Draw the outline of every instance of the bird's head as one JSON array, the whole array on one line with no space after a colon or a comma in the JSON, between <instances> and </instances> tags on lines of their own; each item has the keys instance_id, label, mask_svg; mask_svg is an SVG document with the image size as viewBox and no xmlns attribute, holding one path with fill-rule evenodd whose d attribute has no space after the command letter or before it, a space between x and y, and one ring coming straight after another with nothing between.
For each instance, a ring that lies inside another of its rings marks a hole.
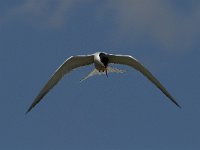
<instances>
[{"instance_id":1,"label":"bird's head","mask_svg":"<svg viewBox=\"0 0 200 150\"><path fill-rule=\"evenodd\" d=\"M107 68L109 61L107 54L106 54L102 52L100 53L99 54L100 60L104 66L105 68L106 75L108 78L107 72Z\"/></svg>"},{"instance_id":2,"label":"bird's head","mask_svg":"<svg viewBox=\"0 0 200 150\"><path fill-rule=\"evenodd\" d=\"M108 59L107 54L106 54L102 52L100 53L99 54L100 60L103 64L105 68L107 68L109 60Z\"/></svg>"}]
</instances>

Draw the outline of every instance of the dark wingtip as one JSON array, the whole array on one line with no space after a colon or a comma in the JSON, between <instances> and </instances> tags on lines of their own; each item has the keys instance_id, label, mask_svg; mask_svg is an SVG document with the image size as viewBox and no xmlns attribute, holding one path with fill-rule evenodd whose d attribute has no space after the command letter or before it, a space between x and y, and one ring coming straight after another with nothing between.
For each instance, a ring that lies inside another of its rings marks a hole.
<instances>
[{"instance_id":1,"label":"dark wingtip","mask_svg":"<svg viewBox=\"0 0 200 150\"><path fill-rule=\"evenodd\" d=\"M175 103L177 107L179 107L181 109L183 108L177 103Z\"/></svg>"},{"instance_id":2,"label":"dark wingtip","mask_svg":"<svg viewBox=\"0 0 200 150\"><path fill-rule=\"evenodd\" d=\"M33 107L31 107L33 106L29 107L27 111L26 110L25 114L28 114L31 110Z\"/></svg>"},{"instance_id":3,"label":"dark wingtip","mask_svg":"<svg viewBox=\"0 0 200 150\"><path fill-rule=\"evenodd\" d=\"M31 105L28 109L25 114L26 114L32 110L35 106L35 104L36 106L39 101L40 103L40 101L45 95L48 91L47 90L44 94L37 96Z\"/></svg>"},{"instance_id":4,"label":"dark wingtip","mask_svg":"<svg viewBox=\"0 0 200 150\"><path fill-rule=\"evenodd\" d=\"M36 104L37 103L32 103L32 104L25 113L26 114L28 114L33 108Z\"/></svg>"},{"instance_id":5,"label":"dark wingtip","mask_svg":"<svg viewBox=\"0 0 200 150\"><path fill-rule=\"evenodd\" d=\"M181 109L182 107L172 98L173 99L170 98L175 105Z\"/></svg>"}]
</instances>

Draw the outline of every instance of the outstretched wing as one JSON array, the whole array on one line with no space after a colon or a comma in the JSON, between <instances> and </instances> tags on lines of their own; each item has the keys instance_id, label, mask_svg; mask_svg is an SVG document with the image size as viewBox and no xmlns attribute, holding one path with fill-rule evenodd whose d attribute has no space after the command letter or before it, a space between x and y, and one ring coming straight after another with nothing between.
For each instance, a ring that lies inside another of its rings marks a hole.
<instances>
[{"instance_id":1,"label":"outstretched wing","mask_svg":"<svg viewBox=\"0 0 200 150\"><path fill-rule=\"evenodd\" d=\"M94 60L93 55L81 55L79 56L72 56L65 61L55 72L50 79L45 85L42 89L29 108L26 113L28 113L36 104L40 102L40 101L49 91L51 89L61 80L64 75L68 73L72 70L79 67L92 64Z\"/></svg>"},{"instance_id":2,"label":"outstretched wing","mask_svg":"<svg viewBox=\"0 0 200 150\"><path fill-rule=\"evenodd\" d=\"M127 55L116 55L108 54L109 63L113 63L126 65L130 66L134 68L140 72L145 76L156 86L168 97L171 101L179 107L181 108L181 107L170 94L158 80L154 77L152 73L145 68L140 62L131 56Z\"/></svg>"}]
</instances>

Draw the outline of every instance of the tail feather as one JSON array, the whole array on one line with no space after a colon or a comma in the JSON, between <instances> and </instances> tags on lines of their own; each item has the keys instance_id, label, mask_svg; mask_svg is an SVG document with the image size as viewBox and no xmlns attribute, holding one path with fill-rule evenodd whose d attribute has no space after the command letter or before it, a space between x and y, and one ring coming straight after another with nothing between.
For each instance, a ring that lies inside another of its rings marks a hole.
<instances>
[{"instance_id":1,"label":"tail feather","mask_svg":"<svg viewBox=\"0 0 200 150\"><path fill-rule=\"evenodd\" d=\"M95 75L100 75L101 71L100 73L97 69L95 69L91 71L87 76L80 80L80 82L81 82L89 78L90 77L94 76Z\"/></svg>"},{"instance_id":2,"label":"tail feather","mask_svg":"<svg viewBox=\"0 0 200 150\"><path fill-rule=\"evenodd\" d=\"M89 73L86 77L80 80L80 82L81 82L95 75L100 75L108 73L122 73L126 72L126 70L122 70L108 66L109 67L107 67L105 72L99 72L96 68Z\"/></svg>"},{"instance_id":3,"label":"tail feather","mask_svg":"<svg viewBox=\"0 0 200 150\"><path fill-rule=\"evenodd\" d=\"M126 72L126 70L122 70L117 68L115 68L108 66L107 68L107 72L110 73L122 73Z\"/></svg>"}]
</instances>

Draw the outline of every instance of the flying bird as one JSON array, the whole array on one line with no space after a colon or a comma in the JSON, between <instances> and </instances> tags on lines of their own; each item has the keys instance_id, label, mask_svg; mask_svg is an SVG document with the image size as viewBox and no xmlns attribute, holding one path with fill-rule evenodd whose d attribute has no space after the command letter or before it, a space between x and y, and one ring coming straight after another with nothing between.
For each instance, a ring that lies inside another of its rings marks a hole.
<instances>
[{"instance_id":1,"label":"flying bird","mask_svg":"<svg viewBox=\"0 0 200 150\"><path fill-rule=\"evenodd\" d=\"M135 69L141 73L147 78L171 100L175 105L181 108L181 107L170 94L160 82L154 76L151 72L147 70L147 68L143 65L136 59L133 57L129 55L116 55L110 54L103 52L96 52L96 53L89 55L82 55L72 56L67 59L55 72L51 77L49 81L47 82L34 100L31 105L28 109L26 113L28 113L36 104L40 102L45 95L60 81L64 75L77 68L80 67L88 65L94 64L95 68L90 74L83 79L80 81L82 81L94 75L98 75L105 74L108 76L108 73L112 72L117 73L122 73L126 71L122 70L108 66L108 64L118 64L127 65Z\"/></svg>"}]
</instances>

